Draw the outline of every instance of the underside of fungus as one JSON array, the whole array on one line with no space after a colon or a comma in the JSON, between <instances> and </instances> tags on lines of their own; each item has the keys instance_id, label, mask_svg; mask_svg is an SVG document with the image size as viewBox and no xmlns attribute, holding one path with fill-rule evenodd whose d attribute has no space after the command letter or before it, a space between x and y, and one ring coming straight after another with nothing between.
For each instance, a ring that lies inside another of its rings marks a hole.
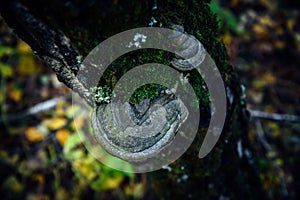
<instances>
[{"instance_id":1,"label":"underside of fungus","mask_svg":"<svg viewBox=\"0 0 300 200\"><path fill-rule=\"evenodd\" d=\"M188 70L190 70L197 67L203 62L205 58L206 52L203 46L194 36L190 35L184 33L184 30L182 26L178 25L174 25L174 28L176 32L172 35L170 37L174 46L175 46L177 50L179 47L180 51L176 51L176 54L181 57L186 58L184 59L178 58L174 58L171 64L176 68L183 71Z\"/></svg>"},{"instance_id":2,"label":"underside of fungus","mask_svg":"<svg viewBox=\"0 0 300 200\"><path fill-rule=\"evenodd\" d=\"M113 155L127 161L143 161L155 155L170 144L174 137L178 129L188 116L188 112L182 101L173 94L163 94L152 101L146 99L135 105L130 105L129 103L115 102L100 105L93 113L92 118L92 123L96 134L96 138L103 148Z\"/></svg>"}]
</instances>

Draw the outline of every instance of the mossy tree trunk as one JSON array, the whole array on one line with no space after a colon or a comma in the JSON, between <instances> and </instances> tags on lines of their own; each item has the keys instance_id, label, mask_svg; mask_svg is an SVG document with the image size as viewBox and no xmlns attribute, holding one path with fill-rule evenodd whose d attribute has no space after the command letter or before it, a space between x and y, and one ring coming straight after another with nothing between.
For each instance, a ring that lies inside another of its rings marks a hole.
<instances>
[{"instance_id":1,"label":"mossy tree trunk","mask_svg":"<svg viewBox=\"0 0 300 200\"><path fill-rule=\"evenodd\" d=\"M224 46L218 39L218 24L215 16L211 13L206 0L180 0L136 1L126 0L107 1L81 0L73 1L57 0L42 2L36 0L26 1L19 1L12 1L2 2L0 6L2 16L6 21L23 40L29 44L32 48L58 75L59 80L63 82L72 89L78 92L85 98L89 98L81 84L72 80L78 71L76 57L80 55L86 56L93 48L105 39L120 32L134 28L148 26L152 17L158 22L154 26L168 27L172 23L182 25L188 33L200 40L217 65L225 83L228 98L226 123L220 139L210 154L203 159L198 159L198 153L205 131L205 126L209 120L209 115L207 111L207 105L200 105L202 111L201 116L201 125L204 127L199 129L197 137L187 152L167 169L149 173L150 181L149 188L144 199L160 197L162 199L180 198L203 199L220 199L227 196L231 199L251 199L258 198L263 194L257 172L255 170L255 157L247 140L247 131L248 117L243 96L243 92L236 73L232 69ZM69 38L72 46L65 45L65 35ZM242 149L242 155L237 151L238 143Z\"/></svg>"}]
</instances>

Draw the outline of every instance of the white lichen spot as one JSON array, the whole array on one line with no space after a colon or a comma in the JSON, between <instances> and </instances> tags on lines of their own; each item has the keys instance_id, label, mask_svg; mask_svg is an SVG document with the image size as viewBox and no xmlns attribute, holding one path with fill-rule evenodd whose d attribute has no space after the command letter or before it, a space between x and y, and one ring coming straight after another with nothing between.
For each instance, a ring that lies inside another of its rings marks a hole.
<instances>
[{"instance_id":1,"label":"white lichen spot","mask_svg":"<svg viewBox=\"0 0 300 200\"><path fill-rule=\"evenodd\" d=\"M158 8L157 3L155 2L152 8L152 10L157 10Z\"/></svg>"},{"instance_id":2,"label":"white lichen spot","mask_svg":"<svg viewBox=\"0 0 300 200\"><path fill-rule=\"evenodd\" d=\"M182 181L187 181L189 177L187 174L184 174L181 178Z\"/></svg>"},{"instance_id":3,"label":"white lichen spot","mask_svg":"<svg viewBox=\"0 0 300 200\"><path fill-rule=\"evenodd\" d=\"M77 58L76 59L78 64L82 63L82 58L84 58L80 55L75 57Z\"/></svg>"},{"instance_id":4,"label":"white lichen spot","mask_svg":"<svg viewBox=\"0 0 300 200\"><path fill-rule=\"evenodd\" d=\"M170 88L172 89L166 89L165 92L167 94L173 94L171 93L175 94L176 93L176 89L174 88Z\"/></svg>"},{"instance_id":5,"label":"white lichen spot","mask_svg":"<svg viewBox=\"0 0 300 200\"><path fill-rule=\"evenodd\" d=\"M241 159L243 155L242 141L240 139L237 144L237 149L238 155Z\"/></svg>"},{"instance_id":6,"label":"white lichen spot","mask_svg":"<svg viewBox=\"0 0 300 200\"><path fill-rule=\"evenodd\" d=\"M139 33L136 33L134 36L133 40L129 42L130 43L126 46L129 48L132 48L130 47L135 46L137 48L142 48L141 43L145 43L147 38L147 36Z\"/></svg>"},{"instance_id":7,"label":"white lichen spot","mask_svg":"<svg viewBox=\"0 0 300 200\"><path fill-rule=\"evenodd\" d=\"M180 78L180 81L182 85L186 85L188 83L188 79L189 75L188 73L185 77L182 72L179 78Z\"/></svg>"},{"instance_id":8,"label":"white lichen spot","mask_svg":"<svg viewBox=\"0 0 300 200\"><path fill-rule=\"evenodd\" d=\"M245 152L245 155L247 158L250 164L253 164L254 162L252 158L252 154L250 150L246 149L245 148L244 154Z\"/></svg>"},{"instance_id":9,"label":"white lichen spot","mask_svg":"<svg viewBox=\"0 0 300 200\"><path fill-rule=\"evenodd\" d=\"M149 26L152 26L157 23L157 20L153 17L151 17L150 21Z\"/></svg>"},{"instance_id":10,"label":"white lichen spot","mask_svg":"<svg viewBox=\"0 0 300 200\"><path fill-rule=\"evenodd\" d=\"M246 88L242 83L241 87L242 95L241 94L241 99L245 99L246 97Z\"/></svg>"},{"instance_id":11,"label":"white lichen spot","mask_svg":"<svg viewBox=\"0 0 300 200\"><path fill-rule=\"evenodd\" d=\"M189 176L186 174L184 174L179 178L177 180L178 183L185 182L188 180Z\"/></svg>"},{"instance_id":12,"label":"white lichen spot","mask_svg":"<svg viewBox=\"0 0 300 200\"><path fill-rule=\"evenodd\" d=\"M172 170L172 168L170 166L166 165L162 166L162 169L165 169L169 171L170 173Z\"/></svg>"},{"instance_id":13,"label":"white lichen spot","mask_svg":"<svg viewBox=\"0 0 300 200\"><path fill-rule=\"evenodd\" d=\"M234 96L233 95L229 87L226 87L227 96L229 101L230 105L232 105Z\"/></svg>"}]
</instances>

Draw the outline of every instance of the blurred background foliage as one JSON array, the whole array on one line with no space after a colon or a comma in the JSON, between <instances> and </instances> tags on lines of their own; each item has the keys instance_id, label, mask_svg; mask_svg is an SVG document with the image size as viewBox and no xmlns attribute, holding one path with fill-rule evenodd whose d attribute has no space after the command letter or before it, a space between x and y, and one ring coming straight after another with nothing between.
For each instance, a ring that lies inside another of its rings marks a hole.
<instances>
[{"instance_id":1,"label":"blurred background foliage","mask_svg":"<svg viewBox=\"0 0 300 200\"><path fill-rule=\"evenodd\" d=\"M58 81L56 77L34 54L28 45L16 37L1 18L0 20L0 79L1 83L0 92L1 113L0 124L1 128L0 143L0 192L3 198L8 199L24 198L29 199L79 199L84 198L107 199L142 199L150 183L145 174L129 174L113 170L99 163L88 153L81 143L76 131L80 131L83 126L88 123L82 116L78 107L72 106L71 91ZM213 0L210 4L210 8L216 15L219 21L220 33L220 39L225 43L232 63L246 89L247 108L273 113L283 113L300 115L300 108L299 104L300 96L300 3L296 1L272 0ZM270 150L265 149L258 136L257 126L251 120L250 129L248 135L259 158L259 165L255 167L259 173L264 188L270 199L280 199L284 197L291 199L299 199L300 177L300 124L286 121L279 121L261 120L264 137L270 146ZM29 109L46 101L48 108L34 114L28 114ZM77 125L73 123L73 116L76 116Z\"/></svg>"}]
</instances>

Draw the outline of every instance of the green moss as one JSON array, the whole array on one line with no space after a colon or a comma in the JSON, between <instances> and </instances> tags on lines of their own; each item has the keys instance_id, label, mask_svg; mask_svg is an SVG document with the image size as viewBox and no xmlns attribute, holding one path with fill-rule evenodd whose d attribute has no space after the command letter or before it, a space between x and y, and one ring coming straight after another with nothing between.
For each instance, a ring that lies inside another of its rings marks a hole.
<instances>
[{"instance_id":1,"label":"green moss","mask_svg":"<svg viewBox=\"0 0 300 200\"><path fill-rule=\"evenodd\" d=\"M137 104L138 103L144 99L150 99L152 100L159 96L160 93L159 92L160 90L164 90L167 88L157 84L147 84L137 89L133 94L129 101L133 104Z\"/></svg>"}]
</instances>

